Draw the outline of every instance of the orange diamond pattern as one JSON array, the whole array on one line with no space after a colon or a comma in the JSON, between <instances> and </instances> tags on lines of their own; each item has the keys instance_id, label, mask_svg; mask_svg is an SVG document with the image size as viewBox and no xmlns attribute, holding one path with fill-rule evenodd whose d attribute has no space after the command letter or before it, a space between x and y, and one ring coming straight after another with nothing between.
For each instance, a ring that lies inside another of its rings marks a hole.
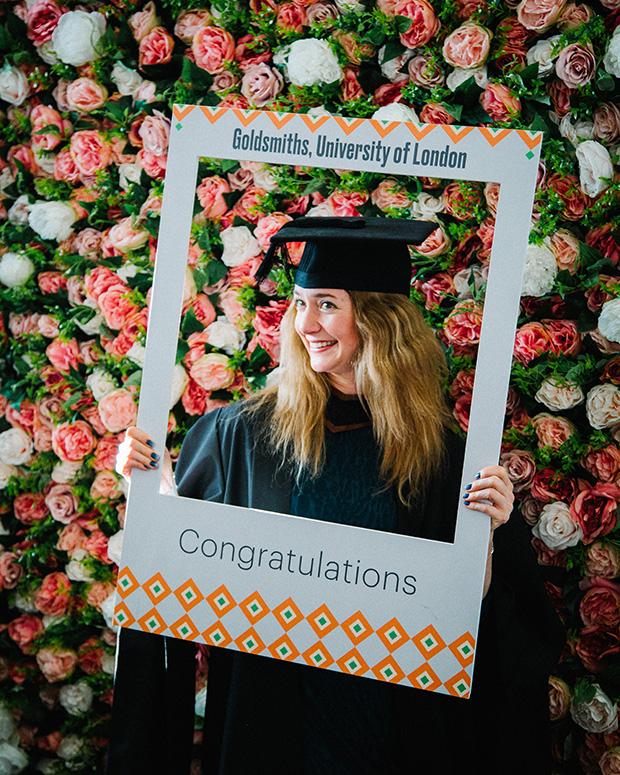
<instances>
[{"instance_id":1,"label":"orange diamond pattern","mask_svg":"<svg viewBox=\"0 0 620 775\"><path fill-rule=\"evenodd\" d=\"M376 631L378 636L389 651L392 652L408 641L408 635L396 618L393 618Z\"/></svg>"},{"instance_id":2,"label":"orange diamond pattern","mask_svg":"<svg viewBox=\"0 0 620 775\"><path fill-rule=\"evenodd\" d=\"M434 656L443 650L446 646L445 642L433 626L430 625L412 637L412 640L424 658L428 659Z\"/></svg>"},{"instance_id":3,"label":"orange diamond pattern","mask_svg":"<svg viewBox=\"0 0 620 775\"><path fill-rule=\"evenodd\" d=\"M193 640L200 634L198 629L195 626L192 620L188 614L185 614L169 627L175 637L185 640Z\"/></svg>"},{"instance_id":4,"label":"orange diamond pattern","mask_svg":"<svg viewBox=\"0 0 620 775\"><path fill-rule=\"evenodd\" d=\"M126 605L122 602L118 602L115 608L114 617L115 625L129 627L136 621Z\"/></svg>"},{"instance_id":5,"label":"orange diamond pattern","mask_svg":"<svg viewBox=\"0 0 620 775\"><path fill-rule=\"evenodd\" d=\"M463 667L468 666L473 661L475 650L475 641L472 635L468 631L448 646L450 650Z\"/></svg>"},{"instance_id":6,"label":"orange diamond pattern","mask_svg":"<svg viewBox=\"0 0 620 775\"><path fill-rule=\"evenodd\" d=\"M140 586L134 575L128 567L124 567L119 573L117 581L117 589L120 596L124 599L133 592Z\"/></svg>"},{"instance_id":7,"label":"orange diamond pattern","mask_svg":"<svg viewBox=\"0 0 620 775\"><path fill-rule=\"evenodd\" d=\"M470 687L470 679L467 673L463 670L445 682L444 685L452 696L464 698L469 697Z\"/></svg>"},{"instance_id":8,"label":"orange diamond pattern","mask_svg":"<svg viewBox=\"0 0 620 775\"><path fill-rule=\"evenodd\" d=\"M143 588L152 603L156 606L170 594L171 589L160 573L157 573L144 583Z\"/></svg>"},{"instance_id":9,"label":"orange diamond pattern","mask_svg":"<svg viewBox=\"0 0 620 775\"><path fill-rule=\"evenodd\" d=\"M356 649L354 648L342 657L336 662L342 672L354 675L364 675L369 669L367 664Z\"/></svg>"},{"instance_id":10,"label":"orange diamond pattern","mask_svg":"<svg viewBox=\"0 0 620 775\"><path fill-rule=\"evenodd\" d=\"M414 687L426 690L432 691L441 686L441 681L428 663L424 663L407 676Z\"/></svg>"},{"instance_id":11,"label":"orange diamond pattern","mask_svg":"<svg viewBox=\"0 0 620 775\"><path fill-rule=\"evenodd\" d=\"M257 622L269 613L270 609L265 602L262 597L258 592L254 592L240 603L240 607L250 622L253 624Z\"/></svg>"},{"instance_id":12,"label":"orange diamond pattern","mask_svg":"<svg viewBox=\"0 0 620 775\"><path fill-rule=\"evenodd\" d=\"M321 642L319 641L304 652L302 655L307 664L311 666L325 668L332 664L334 660L329 652Z\"/></svg>"},{"instance_id":13,"label":"orange diamond pattern","mask_svg":"<svg viewBox=\"0 0 620 775\"><path fill-rule=\"evenodd\" d=\"M188 612L203 599L199 589L195 582L191 578L175 590L174 594L185 610Z\"/></svg>"},{"instance_id":14,"label":"orange diamond pattern","mask_svg":"<svg viewBox=\"0 0 620 775\"><path fill-rule=\"evenodd\" d=\"M329 610L326 605L323 604L318 608L306 617L311 627L319 638L325 637L330 632L337 627L338 623L336 619Z\"/></svg>"},{"instance_id":15,"label":"orange diamond pattern","mask_svg":"<svg viewBox=\"0 0 620 775\"><path fill-rule=\"evenodd\" d=\"M356 645L360 643L372 634L373 630L367 620L360 611L358 611L344 621L341 626L352 642Z\"/></svg>"},{"instance_id":16,"label":"orange diamond pattern","mask_svg":"<svg viewBox=\"0 0 620 775\"><path fill-rule=\"evenodd\" d=\"M206 642L210 645L222 647L226 647L232 642L232 638L221 622L218 621L202 633L202 635Z\"/></svg>"},{"instance_id":17,"label":"orange diamond pattern","mask_svg":"<svg viewBox=\"0 0 620 775\"><path fill-rule=\"evenodd\" d=\"M234 599L223 584L205 598L218 618L219 617L223 616L235 607L236 603Z\"/></svg>"},{"instance_id":18,"label":"orange diamond pattern","mask_svg":"<svg viewBox=\"0 0 620 775\"><path fill-rule=\"evenodd\" d=\"M161 634L166 630L167 626L166 624L155 608L153 608L137 621L141 629L152 634Z\"/></svg>"},{"instance_id":19,"label":"orange diamond pattern","mask_svg":"<svg viewBox=\"0 0 620 775\"><path fill-rule=\"evenodd\" d=\"M303 615L300 610L294 602L293 599L289 597L273 610L274 615L284 630L287 631L304 619Z\"/></svg>"},{"instance_id":20,"label":"orange diamond pattern","mask_svg":"<svg viewBox=\"0 0 620 775\"><path fill-rule=\"evenodd\" d=\"M265 650L265 645L253 628L250 628L236 639L234 642L240 650L247 653L256 654L260 653Z\"/></svg>"},{"instance_id":21,"label":"orange diamond pattern","mask_svg":"<svg viewBox=\"0 0 620 775\"><path fill-rule=\"evenodd\" d=\"M396 659L390 654L371 669L377 679L391 683L398 683L404 679L405 675L400 668Z\"/></svg>"},{"instance_id":22,"label":"orange diamond pattern","mask_svg":"<svg viewBox=\"0 0 620 775\"><path fill-rule=\"evenodd\" d=\"M299 652L295 646L287 635L283 635L272 644L269 647L269 651L273 657L281 660L290 661L295 659L299 656Z\"/></svg>"}]
</instances>

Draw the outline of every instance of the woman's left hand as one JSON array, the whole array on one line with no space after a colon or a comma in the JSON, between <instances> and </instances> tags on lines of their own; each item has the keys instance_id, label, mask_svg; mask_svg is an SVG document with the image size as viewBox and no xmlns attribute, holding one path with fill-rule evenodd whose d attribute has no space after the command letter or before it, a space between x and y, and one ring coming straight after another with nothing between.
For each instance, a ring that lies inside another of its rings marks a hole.
<instances>
[{"instance_id":1,"label":"woman's left hand","mask_svg":"<svg viewBox=\"0 0 620 775\"><path fill-rule=\"evenodd\" d=\"M492 531L507 522L512 511L514 502L513 486L504 467L499 465L495 465L481 469L476 479L465 489L464 502L469 508L488 514L491 519L491 525Z\"/></svg>"}]
</instances>

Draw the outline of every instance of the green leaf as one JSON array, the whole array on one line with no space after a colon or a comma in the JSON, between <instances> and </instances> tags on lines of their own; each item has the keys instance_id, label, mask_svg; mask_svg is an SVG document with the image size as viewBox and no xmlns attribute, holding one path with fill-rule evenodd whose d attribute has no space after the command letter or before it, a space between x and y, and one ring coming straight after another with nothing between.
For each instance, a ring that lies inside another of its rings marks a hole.
<instances>
[{"instance_id":1,"label":"green leaf","mask_svg":"<svg viewBox=\"0 0 620 775\"><path fill-rule=\"evenodd\" d=\"M603 70L600 70L598 75L596 79L596 86L599 91L609 92L613 92L615 88L615 82L613 76Z\"/></svg>"},{"instance_id":2,"label":"green leaf","mask_svg":"<svg viewBox=\"0 0 620 775\"><path fill-rule=\"evenodd\" d=\"M410 29L412 23L412 19L406 16L396 15L394 18L396 25L396 29L398 33L403 33Z\"/></svg>"},{"instance_id":3,"label":"green leaf","mask_svg":"<svg viewBox=\"0 0 620 775\"><path fill-rule=\"evenodd\" d=\"M185 340L179 339L178 342L176 354L175 359L175 364L179 364L183 359L189 350L190 349L188 344Z\"/></svg>"},{"instance_id":4,"label":"green leaf","mask_svg":"<svg viewBox=\"0 0 620 775\"><path fill-rule=\"evenodd\" d=\"M209 286L213 286L226 275L228 268L220 261L216 259L212 259L206 266L205 271L207 279L206 284Z\"/></svg>"},{"instance_id":5,"label":"green leaf","mask_svg":"<svg viewBox=\"0 0 620 775\"><path fill-rule=\"evenodd\" d=\"M399 40L392 39L386 44L385 49L383 56L383 62L387 62L400 56L407 50L400 42ZM400 18L406 18L405 16ZM407 21L411 21L408 18Z\"/></svg>"},{"instance_id":6,"label":"green leaf","mask_svg":"<svg viewBox=\"0 0 620 775\"><path fill-rule=\"evenodd\" d=\"M124 386L140 386L142 377L142 369L138 369L131 374L129 376L125 381Z\"/></svg>"},{"instance_id":7,"label":"green leaf","mask_svg":"<svg viewBox=\"0 0 620 775\"><path fill-rule=\"evenodd\" d=\"M192 333L204 331L204 325L197 319L193 308L190 308L183 318L181 328L182 333L188 336Z\"/></svg>"}]
</instances>

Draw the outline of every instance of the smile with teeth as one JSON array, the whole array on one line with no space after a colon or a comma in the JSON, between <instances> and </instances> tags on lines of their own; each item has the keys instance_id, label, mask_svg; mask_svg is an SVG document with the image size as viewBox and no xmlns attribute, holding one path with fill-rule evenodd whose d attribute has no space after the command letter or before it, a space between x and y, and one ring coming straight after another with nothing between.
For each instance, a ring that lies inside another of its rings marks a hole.
<instances>
[{"instance_id":1,"label":"smile with teeth","mask_svg":"<svg viewBox=\"0 0 620 775\"><path fill-rule=\"evenodd\" d=\"M315 352L324 350L332 346L337 343L337 340L326 340L324 341L308 341L308 346L310 350Z\"/></svg>"}]
</instances>

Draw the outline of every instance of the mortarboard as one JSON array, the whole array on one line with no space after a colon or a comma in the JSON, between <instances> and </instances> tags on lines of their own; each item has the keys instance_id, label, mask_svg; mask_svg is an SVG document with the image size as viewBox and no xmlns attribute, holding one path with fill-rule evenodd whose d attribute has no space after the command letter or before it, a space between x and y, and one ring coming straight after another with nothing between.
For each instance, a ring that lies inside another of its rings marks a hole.
<instances>
[{"instance_id":1,"label":"mortarboard","mask_svg":"<svg viewBox=\"0 0 620 775\"><path fill-rule=\"evenodd\" d=\"M437 227L437 222L384 218L346 217L301 217L286 224L271 237L270 245L255 276L258 285L267 277L279 255L288 260L287 242L305 242L305 248L295 274L295 284L305 288L331 288L404 294L410 296L411 261L407 244L420 245Z\"/></svg>"}]
</instances>

